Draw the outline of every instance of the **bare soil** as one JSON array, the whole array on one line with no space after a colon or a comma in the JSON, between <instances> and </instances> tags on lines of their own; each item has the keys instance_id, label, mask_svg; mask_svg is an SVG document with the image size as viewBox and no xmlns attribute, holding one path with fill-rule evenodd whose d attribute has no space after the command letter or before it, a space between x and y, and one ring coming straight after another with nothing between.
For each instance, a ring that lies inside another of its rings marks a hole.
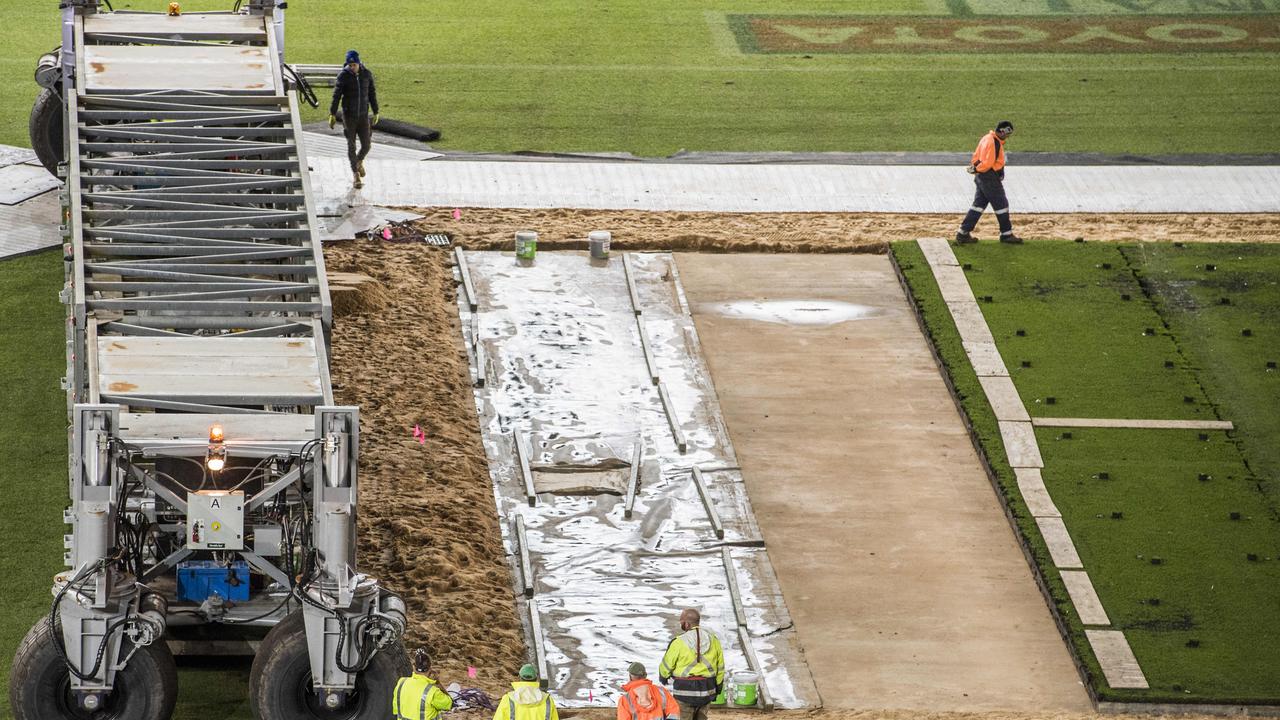
<instances>
[{"instance_id":1,"label":"bare soil","mask_svg":"<svg viewBox=\"0 0 1280 720\"><path fill-rule=\"evenodd\" d=\"M526 657L521 621L516 612L512 579L505 557L462 344L449 250L412 243L363 240L327 245L325 253L329 270L369 275L382 286L376 302L355 302L335 324L332 348L332 374L337 402L361 406L360 564L365 569L407 599L412 622L407 644L430 649L442 679L500 694ZM610 229L615 250L656 249L709 252L882 252L891 240L950 235L959 217L870 214L738 214L675 212L461 209L458 221L447 209L421 209L420 230L449 233L464 248L510 250L515 230L538 230L540 249L583 249L588 230ZM1100 240L1231 241L1280 242L1280 215L1127 215L1021 215L1014 225L1024 237ZM1048 715L821 711L830 720L912 719L948 720L1017 720ZM990 238L996 235L993 219L985 217L976 234ZM591 711L581 716L603 720L609 711ZM425 444L414 439L414 425L425 431ZM467 679L467 666L478 668L476 680ZM1063 720L1094 715L1051 715Z\"/></svg>"}]
</instances>

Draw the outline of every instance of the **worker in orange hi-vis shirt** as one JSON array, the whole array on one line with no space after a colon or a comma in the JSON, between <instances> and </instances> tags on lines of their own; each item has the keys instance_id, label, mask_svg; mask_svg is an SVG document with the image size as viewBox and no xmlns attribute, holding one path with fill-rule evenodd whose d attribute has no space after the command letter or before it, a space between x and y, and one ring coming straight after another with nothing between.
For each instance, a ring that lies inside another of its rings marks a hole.
<instances>
[{"instance_id":1,"label":"worker in orange hi-vis shirt","mask_svg":"<svg viewBox=\"0 0 1280 720\"><path fill-rule=\"evenodd\" d=\"M974 243L978 241L971 233L988 204L994 209L999 225L1001 243L1021 243L1022 239L1014 234L1009 216L1009 207L1003 186L1004 170L1006 161L1005 142L1015 129L1009 120L999 121L994 129L982 138L972 156L970 165L965 169L975 176L976 190L974 200L955 237L957 243Z\"/></svg>"}]
</instances>

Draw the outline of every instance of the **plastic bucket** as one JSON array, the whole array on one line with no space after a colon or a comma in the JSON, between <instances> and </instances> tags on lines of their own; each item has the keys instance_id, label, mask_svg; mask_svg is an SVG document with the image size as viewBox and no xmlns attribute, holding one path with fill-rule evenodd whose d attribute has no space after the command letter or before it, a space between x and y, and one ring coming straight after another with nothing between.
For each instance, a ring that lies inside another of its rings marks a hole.
<instances>
[{"instance_id":1,"label":"plastic bucket","mask_svg":"<svg viewBox=\"0 0 1280 720\"><path fill-rule=\"evenodd\" d=\"M590 257L594 259L608 259L610 250L611 234L609 231L593 231L588 234Z\"/></svg>"},{"instance_id":2,"label":"plastic bucket","mask_svg":"<svg viewBox=\"0 0 1280 720\"><path fill-rule=\"evenodd\" d=\"M727 694L726 696L727 689L723 686L721 690L712 702L711 704L715 706L723 706L727 705Z\"/></svg>"},{"instance_id":3,"label":"plastic bucket","mask_svg":"<svg viewBox=\"0 0 1280 720\"><path fill-rule=\"evenodd\" d=\"M532 265L535 261L538 233L530 231L520 231L515 234L515 254L517 263L523 265Z\"/></svg>"},{"instance_id":4,"label":"plastic bucket","mask_svg":"<svg viewBox=\"0 0 1280 720\"><path fill-rule=\"evenodd\" d=\"M757 693L758 673L744 671L733 674L732 679L733 688L732 693L733 704L737 706L754 706L757 702Z\"/></svg>"}]
</instances>

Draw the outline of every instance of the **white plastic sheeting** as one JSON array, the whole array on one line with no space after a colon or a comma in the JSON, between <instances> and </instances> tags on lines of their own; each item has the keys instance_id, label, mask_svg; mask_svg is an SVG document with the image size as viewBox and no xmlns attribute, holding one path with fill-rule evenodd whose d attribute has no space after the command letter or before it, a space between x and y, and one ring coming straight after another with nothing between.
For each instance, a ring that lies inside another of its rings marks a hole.
<instances>
[{"instance_id":1,"label":"white plastic sheeting","mask_svg":"<svg viewBox=\"0 0 1280 720\"><path fill-rule=\"evenodd\" d=\"M517 267L512 253L472 252L465 254L480 303L474 327L464 299L459 305L468 344L478 327L486 382L475 394L501 518L524 516L535 591L528 603L539 616L543 637L531 639L545 649L551 689L565 706L613 705L630 661L643 661L654 678L682 607L697 606L724 643L729 671L748 669L720 548L729 546L753 647L765 671L765 685L776 707L811 707L820 704L757 527L670 254L632 255L637 290L656 365L688 443L687 453L679 453L645 361L620 255L607 262L591 261L585 253L542 253L533 267ZM512 436L518 435L528 449L532 472L590 470L631 457L635 442L644 440L641 482L632 519L624 518L625 494L558 495L544 492L530 508ZM710 498L724 526L724 540L718 540L690 473L695 464L703 469ZM509 523L503 525L514 571L520 573L519 549Z\"/></svg>"}]
</instances>

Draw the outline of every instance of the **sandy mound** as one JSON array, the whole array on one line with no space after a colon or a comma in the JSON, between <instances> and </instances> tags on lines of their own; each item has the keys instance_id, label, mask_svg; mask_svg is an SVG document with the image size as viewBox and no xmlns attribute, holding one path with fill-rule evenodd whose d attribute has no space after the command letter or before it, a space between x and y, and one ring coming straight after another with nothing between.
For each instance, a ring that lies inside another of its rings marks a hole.
<instances>
[{"instance_id":1,"label":"sandy mound","mask_svg":"<svg viewBox=\"0 0 1280 720\"><path fill-rule=\"evenodd\" d=\"M883 252L886 241L953 235L962 216L853 213L784 213L754 214L699 212L655 212L633 211L460 209L460 220L453 220L451 208L420 208L413 210L425 216L417 225L424 232L449 232L466 248L512 250L515 230L539 231L539 249L585 249L587 232L599 229L612 231L612 247L617 250L653 249L710 252ZM1168 215L1018 215L1014 207L1014 227L1022 237L1126 241L1225 241L1280 242L1280 214ZM993 241L999 233L993 216L987 212L974 234Z\"/></svg>"},{"instance_id":2,"label":"sandy mound","mask_svg":"<svg viewBox=\"0 0 1280 720\"><path fill-rule=\"evenodd\" d=\"M364 273L380 283L386 305L380 309L356 308L334 325L332 372L336 401L361 407L360 566L406 598L413 625L407 641L410 647L427 646L444 678L495 690L523 664L525 651L520 621L516 618L511 577L504 558L490 480L468 380L468 366L461 343L448 251L424 246L365 241L326 247L326 262L332 271ZM479 669L479 681L468 681L465 672L468 665ZM412 430L416 424L426 433L425 445L414 439Z\"/></svg>"}]
</instances>

